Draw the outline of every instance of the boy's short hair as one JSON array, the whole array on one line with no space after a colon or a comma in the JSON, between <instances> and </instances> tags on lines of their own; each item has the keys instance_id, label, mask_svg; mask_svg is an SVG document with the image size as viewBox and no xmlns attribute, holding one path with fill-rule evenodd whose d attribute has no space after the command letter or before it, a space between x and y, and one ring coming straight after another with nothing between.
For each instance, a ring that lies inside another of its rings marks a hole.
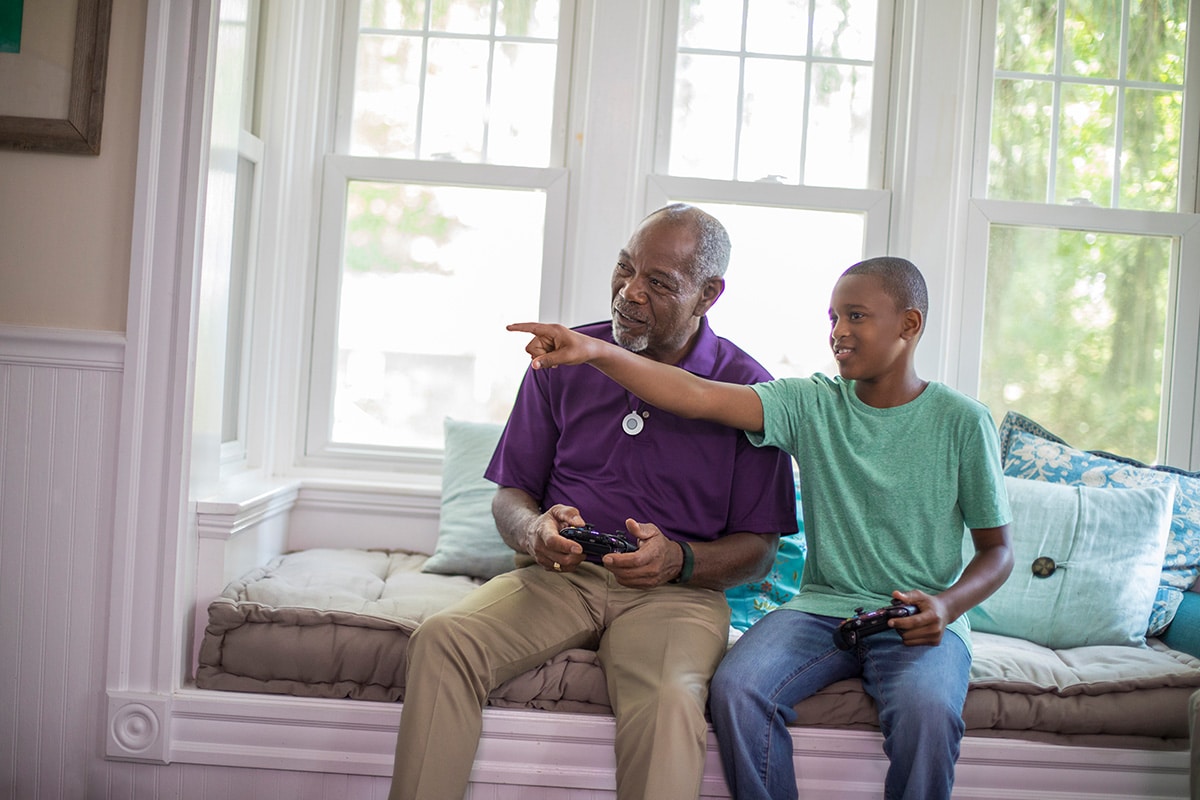
<instances>
[{"instance_id":1,"label":"boy's short hair","mask_svg":"<svg viewBox=\"0 0 1200 800\"><path fill-rule=\"evenodd\" d=\"M880 278L885 292L895 301L899 311L912 308L920 311L923 321L928 316L928 294L926 284L921 271L911 262L902 258L890 256L882 256L864 260L853 265L846 270L842 275L872 275Z\"/></svg>"}]
</instances>

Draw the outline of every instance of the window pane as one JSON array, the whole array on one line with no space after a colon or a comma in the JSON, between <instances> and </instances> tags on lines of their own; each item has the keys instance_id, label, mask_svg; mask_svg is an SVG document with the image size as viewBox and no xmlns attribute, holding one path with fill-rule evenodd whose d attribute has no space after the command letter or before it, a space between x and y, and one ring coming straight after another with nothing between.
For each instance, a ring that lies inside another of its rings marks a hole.
<instances>
[{"instance_id":1,"label":"window pane","mask_svg":"<svg viewBox=\"0 0 1200 800\"><path fill-rule=\"evenodd\" d=\"M1115 79L1120 78L1120 36L1121 0L1067 0L1064 24L1064 45L1065 51L1062 66L1064 74L1094 78Z\"/></svg>"},{"instance_id":2,"label":"window pane","mask_svg":"<svg viewBox=\"0 0 1200 800\"><path fill-rule=\"evenodd\" d=\"M679 43L681 48L712 49L731 51L739 51L743 11L741 3L728 0L686 0L680 3Z\"/></svg>"},{"instance_id":3,"label":"window pane","mask_svg":"<svg viewBox=\"0 0 1200 800\"><path fill-rule=\"evenodd\" d=\"M415 0L360 0L360 28L380 28L418 30L422 29L424 23L425 3Z\"/></svg>"},{"instance_id":4,"label":"window pane","mask_svg":"<svg viewBox=\"0 0 1200 800\"><path fill-rule=\"evenodd\" d=\"M526 97L529 87L544 84L544 76L553 75L555 70L556 48L552 45L503 43L496 46L494 75L490 106L491 111L487 149L489 162L526 166L544 166L550 150L553 108L550 102L529 104Z\"/></svg>"},{"instance_id":5,"label":"window pane","mask_svg":"<svg viewBox=\"0 0 1200 800\"><path fill-rule=\"evenodd\" d=\"M726 290L709 313L714 330L751 354L776 377L810 375L817 371L832 375L838 372L829 347L829 302L834 283L844 270L861 259L865 218L859 214L698 202L698 206L717 217L725 225L732 242L731 262L726 275ZM789 241L804 241L804 249L779 252L779 231L787 231Z\"/></svg>"},{"instance_id":6,"label":"window pane","mask_svg":"<svg viewBox=\"0 0 1200 800\"><path fill-rule=\"evenodd\" d=\"M434 39L429 42L420 151L421 158L479 162L483 151L484 121L486 116L489 48L486 42L451 39Z\"/></svg>"},{"instance_id":7,"label":"window pane","mask_svg":"<svg viewBox=\"0 0 1200 800\"><path fill-rule=\"evenodd\" d=\"M516 319L535 319L538 313L545 203L543 192L354 181L349 184L346 240L339 309L338 356L332 439L338 443L435 448L442 446L442 417L499 422L506 418L528 358L503 332L504 325Z\"/></svg>"},{"instance_id":8,"label":"window pane","mask_svg":"<svg viewBox=\"0 0 1200 800\"><path fill-rule=\"evenodd\" d=\"M367 0L361 5L349 152L354 155L426 159L541 167L549 166L558 54L559 0L450 0L429 5L411 0Z\"/></svg>"},{"instance_id":9,"label":"window pane","mask_svg":"<svg viewBox=\"0 0 1200 800\"><path fill-rule=\"evenodd\" d=\"M1186 2L1177 3L1178 9L1167 7L1165 14L1162 0L1134 0L1131 4L1128 76L1131 80L1162 83L1180 86L1184 83L1184 56L1186 41Z\"/></svg>"},{"instance_id":10,"label":"window pane","mask_svg":"<svg viewBox=\"0 0 1200 800\"><path fill-rule=\"evenodd\" d=\"M815 0L813 52L818 56L839 59L874 60L877 22L877 2L847 2L843 0Z\"/></svg>"},{"instance_id":11,"label":"window pane","mask_svg":"<svg viewBox=\"0 0 1200 800\"><path fill-rule=\"evenodd\" d=\"M419 82L422 41L419 37L362 35L359 40L354 103L355 111L352 126L352 155L415 158L420 89Z\"/></svg>"},{"instance_id":12,"label":"window pane","mask_svg":"<svg viewBox=\"0 0 1200 800\"><path fill-rule=\"evenodd\" d=\"M431 4L430 29L435 31L463 33L487 34L491 26L491 0L449 0L449 2L436 2Z\"/></svg>"},{"instance_id":13,"label":"window pane","mask_svg":"<svg viewBox=\"0 0 1200 800\"><path fill-rule=\"evenodd\" d=\"M1052 73L1055 63L1055 43L1057 19L1057 0L1039 0L1021 3L1002 1L998 5L995 66L998 71L1040 74Z\"/></svg>"},{"instance_id":14,"label":"window pane","mask_svg":"<svg viewBox=\"0 0 1200 800\"><path fill-rule=\"evenodd\" d=\"M1125 208L1172 212L1177 209L1178 175L1179 160L1176 156L1181 147L1180 134L1183 125L1181 96L1180 92L1158 92L1132 89L1127 92L1124 118L1123 139L1130 144L1121 163L1121 192L1120 205Z\"/></svg>"},{"instance_id":15,"label":"window pane","mask_svg":"<svg viewBox=\"0 0 1200 800\"><path fill-rule=\"evenodd\" d=\"M746 50L752 52L802 56L808 51L808 21L809 3L805 0L749 0L746 24ZM728 3L736 8L737 3ZM733 25L741 24L739 19Z\"/></svg>"},{"instance_id":16,"label":"window pane","mask_svg":"<svg viewBox=\"0 0 1200 800\"><path fill-rule=\"evenodd\" d=\"M870 161L872 84L872 68L818 63L812 66L814 85L808 139L809 152L817 155L806 158L805 183L814 186L866 186Z\"/></svg>"},{"instance_id":17,"label":"window pane","mask_svg":"<svg viewBox=\"0 0 1200 800\"><path fill-rule=\"evenodd\" d=\"M742 181L769 181L795 184L799 182L804 127L803 98L807 70L803 62L756 59L747 59L738 177Z\"/></svg>"},{"instance_id":18,"label":"window pane","mask_svg":"<svg viewBox=\"0 0 1200 800\"><path fill-rule=\"evenodd\" d=\"M1172 245L1169 238L999 226L990 230L980 398L999 420L1010 408L1038 420L1079 448L1102 448L1150 462L1156 459L1166 334L1168 283Z\"/></svg>"},{"instance_id":19,"label":"window pane","mask_svg":"<svg viewBox=\"0 0 1200 800\"><path fill-rule=\"evenodd\" d=\"M225 444L238 440L241 436L243 387L242 383L243 355L251 350L245 323L249 288L251 250L250 225L253 211L256 165L249 159L239 157L236 178L236 207L238 211L233 221L233 238L231 251L227 313L224 394L221 443Z\"/></svg>"},{"instance_id":20,"label":"window pane","mask_svg":"<svg viewBox=\"0 0 1200 800\"><path fill-rule=\"evenodd\" d=\"M728 180L732 177L735 152L739 66L737 59L721 56L680 55L677 69L669 173L677 175Z\"/></svg>"},{"instance_id":21,"label":"window pane","mask_svg":"<svg viewBox=\"0 0 1200 800\"><path fill-rule=\"evenodd\" d=\"M1058 149L1055 201L1059 203L1083 203L1107 207L1111 206L1112 181L1115 171L1115 100L1111 87L1070 84L1062 88L1062 116Z\"/></svg>"},{"instance_id":22,"label":"window pane","mask_svg":"<svg viewBox=\"0 0 1200 800\"><path fill-rule=\"evenodd\" d=\"M1049 176L1052 97L1053 85L1046 81L1016 80L996 80L989 154L988 196L1028 202L1046 202Z\"/></svg>"},{"instance_id":23,"label":"window pane","mask_svg":"<svg viewBox=\"0 0 1200 800\"><path fill-rule=\"evenodd\" d=\"M696 0L680 4L668 169L671 175L752 182L761 181L865 189L870 173L877 2L871 0L745 0L745 4L719 0Z\"/></svg>"},{"instance_id":24,"label":"window pane","mask_svg":"<svg viewBox=\"0 0 1200 800\"><path fill-rule=\"evenodd\" d=\"M557 38L559 25L559 0L500 0L495 32L502 37L506 35L543 38L552 40Z\"/></svg>"}]
</instances>

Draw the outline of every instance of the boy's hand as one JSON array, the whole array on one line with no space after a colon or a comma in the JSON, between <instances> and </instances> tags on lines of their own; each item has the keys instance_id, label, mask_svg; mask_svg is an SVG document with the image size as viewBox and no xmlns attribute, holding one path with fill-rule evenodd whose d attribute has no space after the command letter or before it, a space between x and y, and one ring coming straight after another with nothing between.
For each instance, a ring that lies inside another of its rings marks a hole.
<instances>
[{"instance_id":1,"label":"boy's hand","mask_svg":"<svg viewBox=\"0 0 1200 800\"><path fill-rule=\"evenodd\" d=\"M561 365L584 364L591 360L594 354L594 345L598 340L557 324L531 323L517 323L506 326L508 331L532 333L534 337L525 347L526 352L532 357L532 368L539 369Z\"/></svg>"},{"instance_id":2,"label":"boy's hand","mask_svg":"<svg viewBox=\"0 0 1200 800\"><path fill-rule=\"evenodd\" d=\"M918 613L912 616L891 619L887 623L900 634L905 645L911 646L924 645L939 645L948 622L946 606L938 596L926 594L918 589L906 592L894 591L892 597L904 603L918 607Z\"/></svg>"}]
</instances>

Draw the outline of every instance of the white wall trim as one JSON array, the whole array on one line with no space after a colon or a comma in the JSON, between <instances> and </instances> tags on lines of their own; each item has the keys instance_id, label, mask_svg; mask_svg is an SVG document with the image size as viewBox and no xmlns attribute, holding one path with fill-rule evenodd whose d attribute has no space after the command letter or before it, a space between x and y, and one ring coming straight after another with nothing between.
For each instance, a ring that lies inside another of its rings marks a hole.
<instances>
[{"instance_id":1,"label":"white wall trim","mask_svg":"<svg viewBox=\"0 0 1200 800\"><path fill-rule=\"evenodd\" d=\"M174 727L170 755L173 762L380 776L390 776L401 704L213 692L186 688L173 697ZM1011 800L1103 800L1133 797L1160 798L1186 797L1188 777L1187 752L1079 747L967 736L958 763L955 797ZM615 792L614 722L611 716L494 708L484 710L483 732L471 777L472 784L535 787ZM879 732L796 728L791 730L800 796L861 800L878 797L887 765ZM714 740L710 732L702 797L727 798Z\"/></svg>"},{"instance_id":2,"label":"white wall trim","mask_svg":"<svg viewBox=\"0 0 1200 800\"><path fill-rule=\"evenodd\" d=\"M125 336L121 333L0 324L0 363L7 364L30 365L58 368L76 368L118 372L124 368Z\"/></svg>"}]
</instances>

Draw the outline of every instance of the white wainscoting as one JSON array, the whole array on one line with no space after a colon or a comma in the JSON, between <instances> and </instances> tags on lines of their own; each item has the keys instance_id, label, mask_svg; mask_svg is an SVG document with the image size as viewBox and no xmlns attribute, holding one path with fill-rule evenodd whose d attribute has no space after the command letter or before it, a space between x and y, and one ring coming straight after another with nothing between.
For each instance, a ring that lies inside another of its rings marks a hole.
<instances>
[{"instance_id":1,"label":"white wainscoting","mask_svg":"<svg viewBox=\"0 0 1200 800\"><path fill-rule=\"evenodd\" d=\"M105 760L105 678L113 540L114 489L125 338L119 334L0 325L0 800L261 800L268 798L319 800L383 800L388 792L386 777L190 765L149 765Z\"/></svg>"}]
</instances>

